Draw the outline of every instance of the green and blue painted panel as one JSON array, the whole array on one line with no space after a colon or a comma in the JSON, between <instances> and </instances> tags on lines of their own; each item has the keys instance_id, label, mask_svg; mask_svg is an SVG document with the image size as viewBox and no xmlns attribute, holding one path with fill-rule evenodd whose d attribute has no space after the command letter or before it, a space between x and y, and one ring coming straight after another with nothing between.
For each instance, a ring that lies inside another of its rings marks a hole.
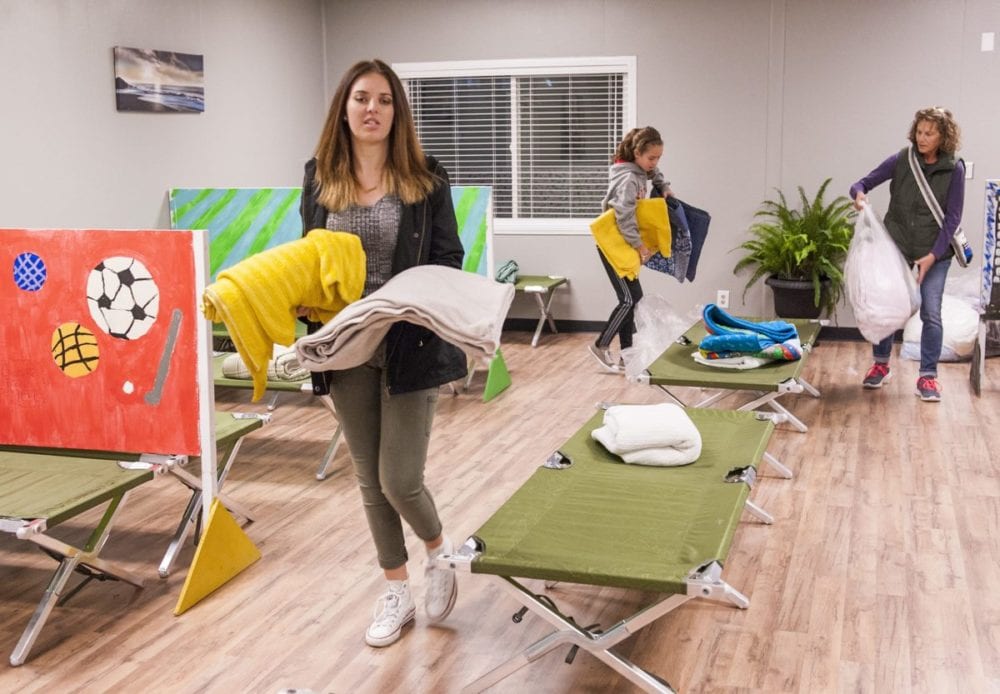
<instances>
[{"instance_id":1,"label":"green and blue painted panel","mask_svg":"<svg viewBox=\"0 0 1000 694\"><path fill-rule=\"evenodd\" d=\"M209 257L211 282L216 280L218 272L260 251L300 238L302 234L302 226L299 210L301 188L284 187L280 188L174 188L169 191L169 202L171 227L175 229L206 229L209 233Z\"/></svg>"},{"instance_id":2,"label":"green and blue painted panel","mask_svg":"<svg viewBox=\"0 0 1000 694\"><path fill-rule=\"evenodd\" d=\"M300 187L277 187L273 188L174 188L169 191L170 222L173 229L207 229L209 234L210 281L215 281L219 272L260 251L300 238L302 234L302 224L299 212L301 193ZM452 186L452 195L460 237L466 253L462 269L489 277L493 276L492 227L492 188L487 186Z\"/></svg>"},{"instance_id":3,"label":"green and blue painted panel","mask_svg":"<svg viewBox=\"0 0 1000 694\"><path fill-rule=\"evenodd\" d=\"M492 189L488 186L452 186L451 191L458 224L458 230L465 253L463 264L463 270L493 278L492 219Z\"/></svg>"}]
</instances>

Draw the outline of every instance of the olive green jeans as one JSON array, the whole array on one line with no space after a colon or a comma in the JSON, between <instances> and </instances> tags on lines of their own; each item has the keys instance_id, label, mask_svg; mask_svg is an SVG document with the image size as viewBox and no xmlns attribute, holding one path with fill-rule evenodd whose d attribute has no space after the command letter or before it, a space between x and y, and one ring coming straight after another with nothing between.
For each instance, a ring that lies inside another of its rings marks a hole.
<instances>
[{"instance_id":1,"label":"olive green jeans","mask_svg":"<svg viewBox=\"0 0 1000 694\"><path fill-rule=\"evenodd\" d=\"M350 451L369 527L376 547L379 566L384 570L402 567L408 560L401 519L405 519L420 539L431 542L441 534L442 528L433 499L424 484L424 469L438 392L435 388L390 396L385 386L385 369L366 364L352 369L332 372L330 384L332 398Z\"/></svg>"}]
</instances>

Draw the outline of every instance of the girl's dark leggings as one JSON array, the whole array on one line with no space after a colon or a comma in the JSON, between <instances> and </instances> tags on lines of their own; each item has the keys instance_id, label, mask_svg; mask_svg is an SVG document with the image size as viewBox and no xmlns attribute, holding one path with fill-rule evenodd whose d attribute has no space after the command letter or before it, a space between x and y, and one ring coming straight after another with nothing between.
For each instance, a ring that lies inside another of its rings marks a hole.
<instances>
[{"instance_id":1,"label":"girl's dark leggings","mask_svg":"<svg viewBox=\"0 0 1000 694\"><path fill-rule=\"evenodd\" d=\"M598 254L614 289L617 297L618 303L610 315L606 324L596 342L597 346L603 349L609 346L615 334L619 337L620 348L625 349L632 346L632 336L635 331L634 310L637 303L642 299L643 293L638 278L631 280L618 276L613 267L598 247Z\"/></svg>"}]
</instances>

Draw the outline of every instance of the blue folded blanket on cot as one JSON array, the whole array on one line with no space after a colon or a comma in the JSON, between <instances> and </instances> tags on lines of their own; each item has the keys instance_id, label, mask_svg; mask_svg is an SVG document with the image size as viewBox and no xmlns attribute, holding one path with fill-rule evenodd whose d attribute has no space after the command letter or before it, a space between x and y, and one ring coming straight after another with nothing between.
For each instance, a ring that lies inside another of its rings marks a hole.
<instances>
[{"instance_id":1,"label":"blue folded blanket on cot","mask_svg":"<svg viewBox=\"0 0 1000 694\"><path fill-rule=\"evenodd\" d=\"M702 356L708 359L718 359L739 356L751 356L780 361L792 361L800 359L802 355L801 345L796 327L792 324L785 321L756 322L732 316L714 304L708 304L703 311L703 323L708 334L698 345Z\"/></svg>"}]
</instances>

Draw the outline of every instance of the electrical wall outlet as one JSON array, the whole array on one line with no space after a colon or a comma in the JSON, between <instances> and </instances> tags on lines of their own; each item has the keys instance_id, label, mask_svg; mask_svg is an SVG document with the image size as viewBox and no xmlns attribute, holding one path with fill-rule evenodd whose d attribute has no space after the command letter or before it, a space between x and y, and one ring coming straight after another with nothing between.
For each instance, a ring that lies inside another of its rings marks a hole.
<instances>
[{"instance_id":1,"label":"electrical wall outlet","mask_svg":"<svg viewBox=\"0 0 1000 694\"><path fill-rule=\"evenodd\" d=\"M716 305L724 309L729 309L729 290L723 289L719 289L717 293Z\"/></svg>"}]
</instances>

